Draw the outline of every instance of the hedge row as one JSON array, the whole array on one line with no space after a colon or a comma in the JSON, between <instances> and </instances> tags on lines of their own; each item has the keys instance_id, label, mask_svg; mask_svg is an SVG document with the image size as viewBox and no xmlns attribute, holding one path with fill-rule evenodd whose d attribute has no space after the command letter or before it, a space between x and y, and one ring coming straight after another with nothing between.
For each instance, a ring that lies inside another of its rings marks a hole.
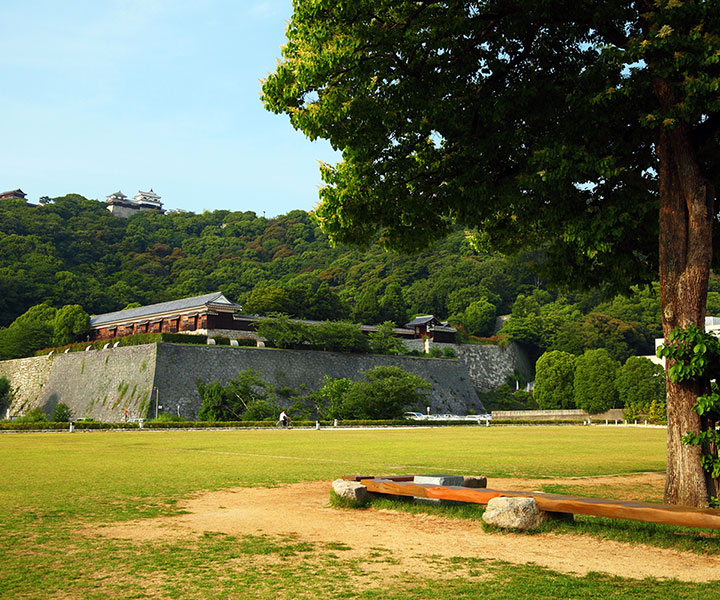
<instances>
[{"instance_id":1,"label":"hedge row","mask_svg":"<svg viewBox=\"0 0 720 600\"><path fill-rule=\"evenodd\" d=\"M14 430L18 431L39 430L69 430L70 422L50 422L46 421L18 423L14 422L0 421L0 430ZM96 430L131 429L139 427L138 423L127 423L123 422L115 423L88 422L84 421L75 422L75 429L80 430Z\"/></svg>"},{"instance_id":2,"label":"hedge row","mask_svg":"<svg viewBox=\"0 0 720 600\"><path fill-rule=\"evenodd\" d=\"M149 429L195 429L218 428L271 428L275 426L275 421L236 421L220 422L198 421L177 421L161 422L145 421L143 427ZM429 421L401 420L348 420L338 422L337 427L356 427L360 426L375 427L410 426L460 426L474 426L478 424L473 421L443 421L439 420ZM30 431L45 430L69 430L70 423L40 421L27 423L0 422L0 430ZM75 425L75 430L89 430L138 429L140 425L136 422L103 423L99 422L77 421ZM295 421L291 424L295 427L316 427L316 421ZM334 426L334 421L319 421L321 427L327 428Z\"/></svg>"}]
</instances>

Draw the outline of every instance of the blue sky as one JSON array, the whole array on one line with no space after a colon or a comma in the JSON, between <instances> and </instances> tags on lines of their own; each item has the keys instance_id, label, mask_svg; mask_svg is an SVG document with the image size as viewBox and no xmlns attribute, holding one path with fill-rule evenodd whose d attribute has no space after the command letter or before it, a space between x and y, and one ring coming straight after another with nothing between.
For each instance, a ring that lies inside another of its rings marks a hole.
<instances>
[{"instance_id":1,"label":"blue sky","mask_svg":"<svg viewBox=\"0 0 720 600\"><path fill-rule=\"evenodd\" d=\"M287 116L267 113L259 100L260 80L274 69L292 10L292 0L1 0L0 11L4 39L0 53L0 124L3 142L0 146L0 191L22 188L31 200L74 193L101 200L119 189L128 196L153 187L168 209L178 208L198 212L215 209L250 210L272 217L296 208L310 210L316 203L320 182L318 160L334 162L340 159L325 141L311 142L290 126Z\"/></svg>"}]
</instances>

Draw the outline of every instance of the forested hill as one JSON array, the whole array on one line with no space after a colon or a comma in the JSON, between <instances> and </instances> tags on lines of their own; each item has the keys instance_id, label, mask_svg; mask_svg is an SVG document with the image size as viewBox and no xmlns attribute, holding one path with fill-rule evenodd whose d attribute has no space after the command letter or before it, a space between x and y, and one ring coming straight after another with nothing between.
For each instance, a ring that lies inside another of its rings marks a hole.
<instances>
[{"instance_id":1,"label":"forested hill","mask_svg":"<svg viewBox=\"0 0 720 600\"><path fill-rule=\"evenodd\" d=\"M245 306L245 312L261 314L280 312L307 319L348 319L369 324L390 320L401 323L417 314L433 314L462 325L469 334L490 336L496 315L514 312L505 330L510 336L539 350L561 349L578 353L589 347L607 346L617 358L652 351L652 338L659 334L659 305L655 289L639 291L634 298L605 302L597 292L561 296L546 289L529 268L529 257L492 256L475 252L459 231L431 250L414 256L398 256L375 248L365 252L331 245L307 212L297 210L269 220L252 212L223 211L161 214L144 212L125 220L111 216L103 203L71 194L35 208L17 200L0 200L0 326L5 327L32 306L43 303L58 307L75 303L94 314L122 309L130 303L146 304L217 291ZM720 305L720 289L713 288L709 304L715 312Z\"/></svg>"},{"instance_id":2,"label":"forested hill","mask_svg":"<svg viewBox=\"0 0 720 600\"><path fill-rule=\"evenodd\" d=\"M251 312L286 312L299 317L322 319L345 318L375 323L383 319L379 304L396 313L432 313L444 318L485 297L489 298L499 313L508 312L518 294L530 291L537 285L532 273L520 261L475 254L459 232L431 251L415 256L398 256L376 249L364 252L341 247L333 248L307 212L297 210L270 220L251 212L157 213L143 212L127 220L111 216L104 203L69 194L43 206L31 207L20 201L0 200L0 279L3 291L0 301L0 325L6 326L32 305L46 302L57 307L76 303L92 314L118 310L133 302L152 303L220 290Z\"/></svg>"}]
</instances>

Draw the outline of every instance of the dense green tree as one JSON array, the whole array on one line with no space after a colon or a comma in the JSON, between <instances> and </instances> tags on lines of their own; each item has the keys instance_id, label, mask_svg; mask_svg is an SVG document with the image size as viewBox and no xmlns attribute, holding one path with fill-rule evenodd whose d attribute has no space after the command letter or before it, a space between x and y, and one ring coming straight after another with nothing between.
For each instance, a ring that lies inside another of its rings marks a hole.
<instances>
[{"instance_id":1,"label":"dense green tree","mask_svg":"<svg viewBox=\"0 0 720 600\"><path fill-rule=\"evenodd\" d=\"M637 352L641 354L654 352L654 339L663 337L662 324L660 309L659 285L656 281L651 286L640 288L634 287L631 294L627 296L617 296L610 301L602 303L593 309L586 310L589 312L596 312L607 315L637 326L645 339L645 346L646 352Z\"/></svg>"},{"instance_id":2,"label":"dense green tree","mask_svg":"<svg viewBox=\"0 0 720 600\"><path fill-rule=\"evenodd\" d=\"M287 316L277 316L279 317L261 319L258 326L257 332L259 336L266 339L273 345L279 348L285 349L300 348L309 341L311 335L310 330L310 325L289 319Z\"/></svg>"},{"instance_id":3,"label":"dense green tree","mask_svg":"<svg viewBox=\"0 0 720 600\"><path fill-rule=\"evenodd\" d=\"M363 287L353 307L353 319L357 322L364 324L375 324L381 322L383 318L383 313L381 309L376 288L372 285L368 285Z\"/></svg>"},{"instance_id":4,"label":"dense green tree","mask_svg":"<svg viewBox=\"0 0 720 600\"><path fill-rule=\"evenodd\" d=\"M368 419L373 420L399 418L407 407L416 407L424 403L424 392L430 389L431 385L422 378L406 372L397 367L376 367L364 374L366 379L354 382L342 396L340 412L340 418L347 419Z\"/></svg>"},{"instance_id":5,"label":"dense green tree","mask_svg":"<svg viewBox=\"0 0 720 600\"><path fill-rule=\"evenodd\" d=\"M567 283L627 290L631 284L652 281L659 267L664 336L678 327L703 326L713 249L714 199L720 164L720 66L720 8L716 0L701 2L548 2L533 4L491 0L428 1L378 0L371 2L297 0L280 64L262 87L266 108L288 114L293 125L314 140L320 136L342 151L342 163L321 166L324 181L317 216L335 241L366 244L376 241L399 249L417 249L452 230L456 223L479 229L486 243L496 249L543 248L545 275ZM710 389L707 378L668 384L668 502L705 506L717 491L703 470L698 451L681 443L682 435L707 427L693 409L697 397Z\"/></svg>"},{"instance_id":6,"label":"dense green tree","mask_svg":"<svg viewBox=\"0 0 720 600\"><path fill-rule=\"evenodd\" d=\"M408 312L407 305L401 286L396 283L391 283L386 286L384 293L380 299L380 307L383 321L390 321L399 327L403 326L407 321Z\"/></svg>"},{"instance_id":7,"label":"dense green tree","mask_svg":"<svg viewBox=\"0 0 720 600\"><path fill-rule=\"evenodd\" d=\"M54 320L53 337L53 343L56 345L64 345L75 341L77 337L88 332L90 327L89 322L90 317L83 309L80 305L67 305L57 310Z\"/></svg>"},{"instance_id":8,"label":"dense green tree","mask_svg":"<svg viewBox=\"0 0 720 600\"><path fill-rule=\"evenodd\" d=\"M287 291L279 287L261 286L253 289L249 297L244 304L244 311L249 314L266 315L276 313L292 314L293 310L291 303L290 297Z\"/></svg>"},{"instance_id":9,"label":"dense green tree","mask_svg":"<svg viewBox=\"0 0 720 600\"><path fill-rule=\"evenodd\" d=\"M616 384L621 405L625 407L625 412L627 416L646 415L657 410L650 409L654 402L656 407L665 405L666 395L666 383L663 368L646 358L633 356L628 358L624 365L618 369Z\"/></svg>"},{"instance_id":10,"label":"dense green tree","mask_svg":"<svg viewBox=\"0 0 720 600\"><path fill-rule=\"evenodd\" d=\"M501 298L497 294L493 294L489 289L484 286L468 286L470 287L461 288L450 293L447 298L447 314L456 314L464 312L467 307L474 302L483 299L488 301L496 307L501 303Z\"/></svg>"},{"instance_id":11,"label":"dense green tree","mask_svg":"<svg viewBox=\"0 0 720 600\"><path fill-rule=\"evenodd\" d=\"M467 307L460 318L461 322L468 334L478 336L487 336L492 333L495 321L496 311L496 307L484 298L473 302Z\"/></svg>"},{"instance_id":12,"label":"dense green tree","mask_svg":"<svg viewBox=\"0 0 720 600\"><path fill-rule=\"evenodd\" d=\"M565 321L556 333L551 345L552 349L578 354L582 354L586 349L603 348L608 350L612 358L622 363L632 354L648 354L653 351L653 347L648 345L645 338L640 330L636 325L598 313L592 313L578 321L570 320Z\"/></svg>"},{"instance_id":13,"label":"dense green tree","mask_svg":"<svg viewBox=\"0 0 720 600\"><path fill-rule=\"evenodd\" d=\"M0 358L16 358L31 355L34 351L52 346L56 309L45 304L41 304L32 307L15 319L8 328L0 331Z\"/></svg>"},{"instance_id":14,"label":"dense green tree","mask_svg":"<svg viewBox=\"0 0 720 600\"><path fill-rule=\"evenodd\" d=\"M573 354L560 351L551 351L543 354L538 360L535 367L536 371L535 384L533 391L533 396L540 409L568 409L575 408L574 391L575 364L576 358Z\"/></svg>"},{"instance_id":15,"label":"dense green tree","mask_svg":"<svg viewBox=\"0 0 720 600\"><path fill-rule=\"evenodd\" d=\"M327 375L323 375L323 385L313 395L315 402L317 412L322 418L333 419L342 419L342 403L345 394L353 384L353 380L346 378L342 378L334 379Z\"/></svg>"},{"instance_id":16,"label":"dense green tree","mask_svg":"<svg viewBox=\"0 0 720 600\"><path fill-rule=\"evenodd\" d=\"M218 421L239 420L239 416L231 414L228 408L228 404L224 393L223 386L218 382L213 382L206 385L199 381L197 383L198 392L202 400L202 404L198 416L198 420L215 422Z\"/></svg>"},{"instance_id":17,"label":"dense green tree","mask_svg":"<svg viewBox=\"0 0 720 600\"><path fill-rule=\"evenodd\" d=\"M309 319L316 320L340 320L346 317L348 312L337 294L331 290L327 283L321 283L313 293L309 297L307 303L303 308L303 312L302 316Z\"/></svg>"},{"instance_id":18,"label":"dense green tree","mask_svg":"<svg viewBox=\"0 0 720 600\"><path fill-rule=\"evenodd\" d=\"M710 316L720 317L720 293L716 292L708 292L707 309L707 314Z\"/></svg>"},{"instance_id":19,"label":"dense green tree","mask_svg":"<svg viewBox=\"0 0 720 600\"><path fill-rule=\"evenodd\" d=\"M583 355L576 358L573 387L574 399L577 408L584 410L590 414L595 414L618 406L618 394L615 382L617 372L620 365L610 355L605 348L586 350Z\"/></svg>"},{"instance_id":20,"label":"dense green tree","mask_svg":"<svg viewBox=\"0 0 720 600\"><path fill-rule=\"evenodd\" d=\"M347 321L326 321L320 324L309 326L307 330L308 340L312 348L322 350L338 352L367 353L370 347L368 339L363 333L358 325Z\"/></svg>"}]
</instances>

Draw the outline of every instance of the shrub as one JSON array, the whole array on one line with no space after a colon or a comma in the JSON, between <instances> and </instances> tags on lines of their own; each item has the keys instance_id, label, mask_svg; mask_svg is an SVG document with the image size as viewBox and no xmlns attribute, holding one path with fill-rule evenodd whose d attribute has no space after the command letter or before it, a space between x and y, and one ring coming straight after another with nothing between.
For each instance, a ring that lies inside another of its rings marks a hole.
<instances>
[{"instance_id":1,"label":"shrub","mask_svg":"<svg viewBox=\"0 0 720 600\"><path fill-rule=\"evenodd\" d=\"M274 395L274 391L262 378L262 374L252 369L239 372L238 377L230 381L224 386L218 382L208 384L198 381L197 388L202 400L202 405L198 417L202 421L216 421L245 420L243 414L250 411L250 415L263 413L263 418L268 417L260 406L250 409L251 405L260 401L266 401L270 395Z\"/></svg>"},{"instance_id":2,"label":"shrub","mask_svg":"<svg viewBox=\"0 0 720 600\"><path fill-rule=\"evenodd\" d=\"M54 409L51 417L51 421L61 423L66 422L70 422L72 419L72 413L68 405L64 403L58 403Z\"/></svg>"},{"instance_id":3,"label":"shrub","mask_svg":"<svg viewBox=\"0 0 720 600\"><path fill-rule=\"evenodd\" d=\"M9 381L5 376L0 376L0 419L5 418L5 413L10 404L11 394L11 386Z\"/></svg>"},{"instance_id":4,"label":"shrub","mask_svg":"<svg viewBox=\"0 0 720 600\"><path fill-rule=\"evenodd\" d=\"M36 352L35 355L46 355L51 351L58 353L63 353L67 348L71 352L80 352L85 350L89 346L94 350L102 350L106 345L113 348L117 342L119 347L141 345L162 342L180 344L192 344L205 345L207 337L193 334L175 333L142 333L108 339L96 340L92 342L78 342L53 348L45 348Z\"/></svg>"},{"instance_id":5,"label":"shrub","mask_svg":"<svg viewBox=\"0 0 720 600\"><path fill-rule=\"evenodd\" d=\"M16 423L32 423L47 422L48 420L46 415L43 410L39 408L35 408L30 411L25 415L21 416L17 418L12 422Z\"/></svg>"},{"instance_id":6,"label":"shrub","mask_svg":"<svg viewBox=\"0 0 720 600\"><path fill-rule=\"evenodd\" d=\"M220 335L216 335L211 338L215 341L216 345L220 345L229 346L230 344L230 338Z\"/></svg>"},{"instance_id":7,"label":"shrub","mask_svg":"<svg viewBox=\"0 0 720 600\"><path fill-rule=\"evenodd\" d=\"M395 367L377 367L365 373L366 381L333 380L326 378L324 387L315 394L322 401L326 412L332 414L331 418L372 419L400 418L406 407L414 407L425 400L423 392L430 389L431 385L426 380Z\"/></svg>"},{"instance_id":8,"label":"shrub","mask_svg":"<svg viewBox=\"0 0 720 600\"><path fill-rule=\"evenodd\" d=\"M377 326L377 330L370 333L369 338L370 352L377 354L389 354L396 355L409 353L407 348L401 339L395 336L394 331L395 323L391 321L387 321Z\"/></svg>"},{"instance_id":9,"label":"shrub","mask_svg":"<svg viewBox=\"0 0 720 600\"><path fill-rule=\"evenodd\" d=\"M206 337L202 335L183 333L162 333L160 334L140 334L143 335L159 335L161 339L157 341L179 344L197 344L202 345L206 344Z\"/></svg>"},{"instance_id":10,"label":"shrub","mask_svg":"<svg viewBox=\"0 0 720 600\"><path fill-rule=\"evenodd\" d=\"M277 408L271 405L265 399L260 399L248 403L247 408L241 415L243 421L276 421L279 414L279 412Z\"/></svg>"}]
</instances>

